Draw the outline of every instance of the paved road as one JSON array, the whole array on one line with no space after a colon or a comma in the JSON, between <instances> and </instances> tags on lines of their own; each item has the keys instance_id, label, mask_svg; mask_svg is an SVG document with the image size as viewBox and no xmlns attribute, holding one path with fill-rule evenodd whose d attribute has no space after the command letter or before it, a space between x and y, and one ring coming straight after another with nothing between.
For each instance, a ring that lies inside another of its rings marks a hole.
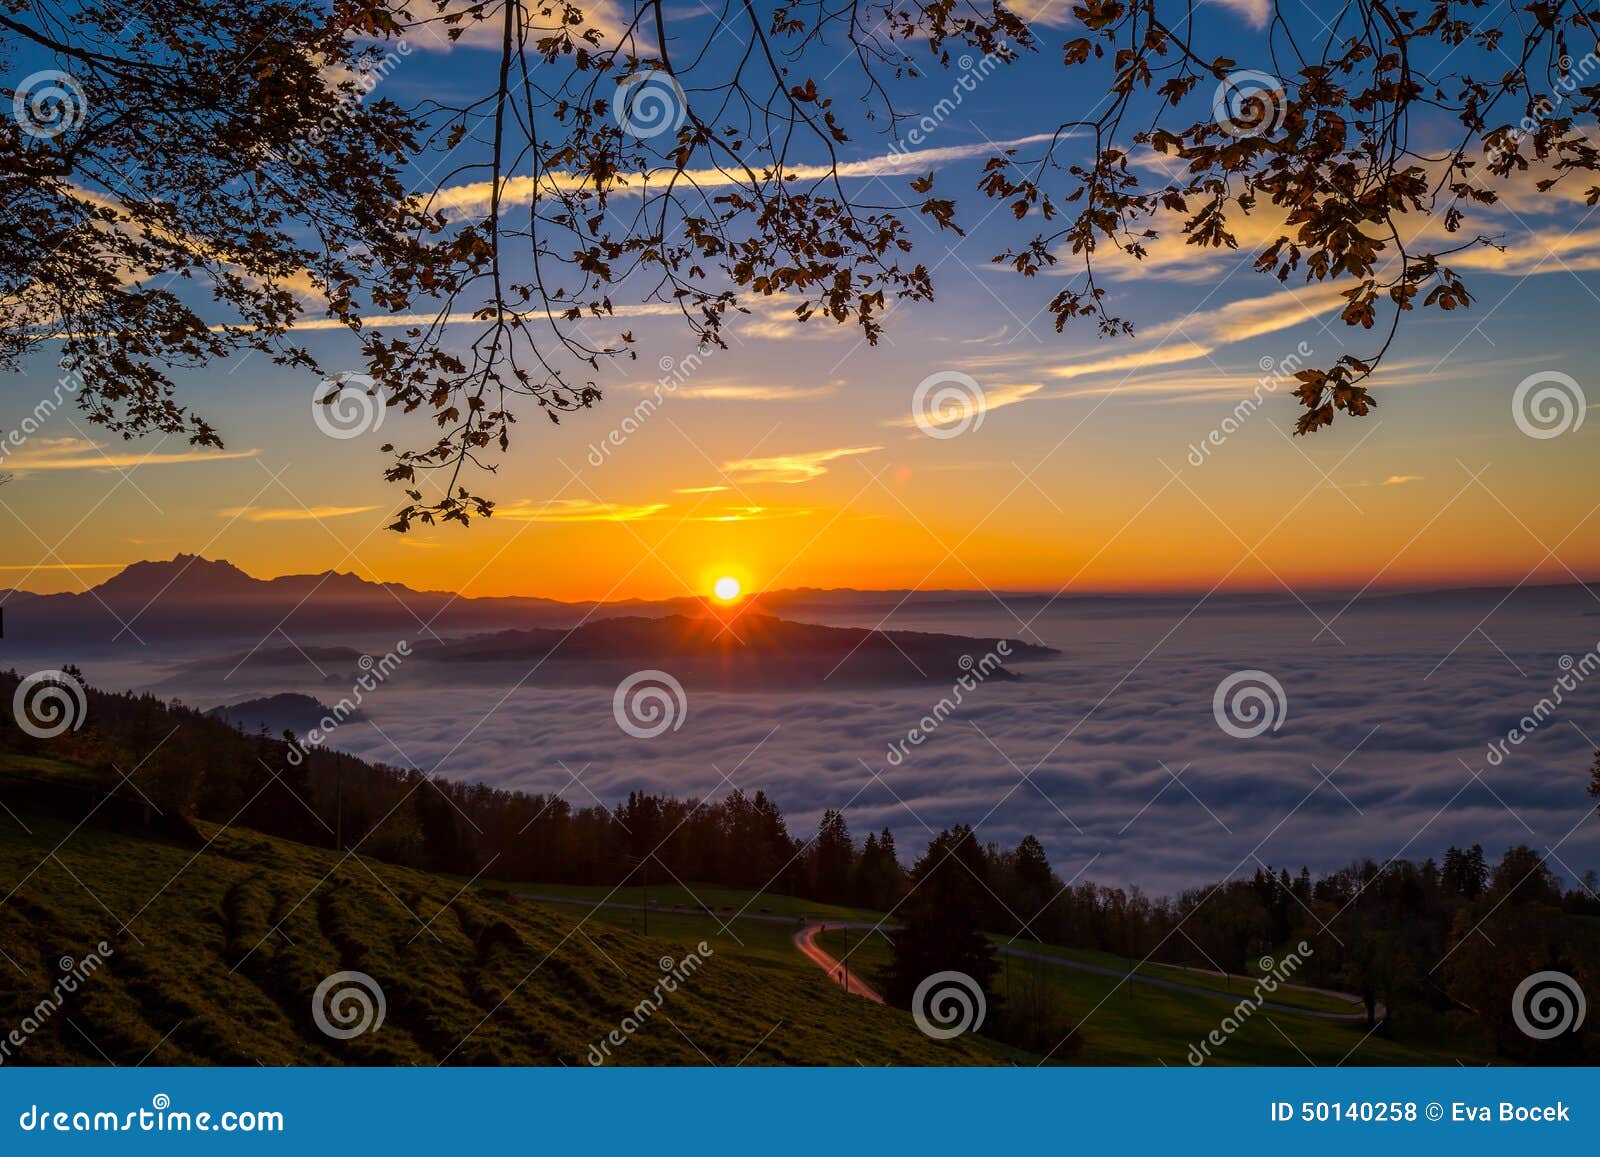
<instances>
[{"instance_id":1,"label":"paved road","mask_svg":"<svg viewBox=\"0 0 1600 1157\"><path fill-rule=\"evenodd\" d=\"M795 933L793 940L797 949L804 955L826 971L833 983L841 983L849 993L880 1004L884 1003L883 998L874 990L817 944L814 938L829 925L812 922Z\"/></svg>"},{"instance_id":2,"label":"paved road","mask_svg":"<svg viewBox=\"0 0 1600 1157\"><path fill-rule=\"evenodd\" d=\"M1002 954L1110 977L1233 1004L1247 998L1249 991L1227 993L1178 981L1140 974L1007 945L996 945ZM795 948L839 982L844 967L814 942L817 934L830 929L874 931L894 927L873 922L828 920L806 922L794 935ZM1366 1021L1366 1014L1358 998L1350 994L1281 983L1280 988L1312 992L1347 1000L1360 1011L1345 1013L1317 1010L1265 1000L1258 1007L1262 1009L1332 1021ZM596 903L586 900L521 892L523 897L537 902L644 911L645 905L611 901ZM676 909L653 905L647 910L666 915L707 915L726 923L721 913L686 906ZM764 914L732 913L725 920L740 919L795 925L795 917ZM882 998L852 972L849 976L848 992L883 1004ZM1375 1014L1379 1020L1385 1018L1386 1009L1380 1003Z\"/></svg>"}]
</instances>

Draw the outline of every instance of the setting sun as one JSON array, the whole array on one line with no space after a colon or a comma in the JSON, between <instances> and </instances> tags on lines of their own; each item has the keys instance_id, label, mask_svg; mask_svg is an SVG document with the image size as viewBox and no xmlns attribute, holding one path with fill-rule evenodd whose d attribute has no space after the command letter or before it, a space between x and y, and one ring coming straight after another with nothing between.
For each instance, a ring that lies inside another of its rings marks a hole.
<instances>
[{"instance_id":1,"label":"setting sun","mask_svg":"<svg viewBox=\"0 0 1600 1157\"><path fill-rule=\"evenodd\" d=\"M713 587L713 593L718 600L724 602L731 602L738 598L741 592L741 584L735 577L725 576L716 580Z\"/></svg>"}]
</instances>

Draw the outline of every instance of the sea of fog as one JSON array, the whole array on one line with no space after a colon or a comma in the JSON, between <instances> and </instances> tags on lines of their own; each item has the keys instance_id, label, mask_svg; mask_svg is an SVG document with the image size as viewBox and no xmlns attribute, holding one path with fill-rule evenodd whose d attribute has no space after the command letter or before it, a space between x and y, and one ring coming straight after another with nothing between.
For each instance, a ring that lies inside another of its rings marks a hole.
<instances>
[{"instance_id":1,"label":"sea of fog","mask_svg":"<svg viewBox=\"0 0 1600 1157\"><path fill-rule=\"evenodd\" d=\"M919 605L884 622L880 609L825 612L831 623L1039 640L1061 649L1058 659L1016 665L1021 682L982 681L948 714L935 706L954 691L944 684L890 690L744 694L691 691L677 729L638 739L617 726L611 688L453 687L398 677L366 699L367 720L345 723L329 744L373 760L564 797L575 806L615 803L636 787L710 799L737 788L774 797L798 834L810 834L824 808L840 808L856 836L888 826L908 859L941 827L963 821L1003 846L1036 834L1062 876L1168 893L1259 867L1330 869L1360 858L1435 857L1451 844L1481 843L1492 857L1516 842L1531 845L1569 882L1600 864L1600 822L1586 788L1600 727L1600 605L1573 587L1562 597L1442 596L1315 603L1180 599ZM1246 699L1217 711L1217 687L1240 672L1264 672L1283 690L1253 674L1236 683ZM1260 728L1244 711L1254 686L1275 727ZM340 693L309 680L303 689L329 703ZM1516 728L1522 741L1490 748Z\"/></svg>"}]
</instances>

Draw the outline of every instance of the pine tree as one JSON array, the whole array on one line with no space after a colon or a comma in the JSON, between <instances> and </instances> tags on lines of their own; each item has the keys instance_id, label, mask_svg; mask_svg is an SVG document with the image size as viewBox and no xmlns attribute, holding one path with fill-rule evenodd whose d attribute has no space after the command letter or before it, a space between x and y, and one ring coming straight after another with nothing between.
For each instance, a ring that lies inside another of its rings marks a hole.
<instances>
[{"instance_id":1,"label":"pine tree","mask_svg":"<svg viewBox=\"0 0 1600 1157\"><path fill-rule=\"evenodd\" d=\"M994 945L984 933L984 921L991 907L984 883L988 874L987 858L970 827L964 825L939 833L912 870L910 895L896 912L903 924L892 936L892 959L881 979L886 1001L910 1009L917 986L937 972L954 971L967 975L981 988L992 1016L999 1002L992 983L998 970Z\"/></svg>"}]
</instances>

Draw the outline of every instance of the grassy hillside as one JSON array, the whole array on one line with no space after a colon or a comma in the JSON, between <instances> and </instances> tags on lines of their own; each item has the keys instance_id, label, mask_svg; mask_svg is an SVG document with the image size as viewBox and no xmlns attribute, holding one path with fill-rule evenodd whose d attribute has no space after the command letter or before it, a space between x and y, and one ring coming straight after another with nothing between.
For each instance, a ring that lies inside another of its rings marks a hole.
<instances>
[{"instance_id":1,"label":"grassy hillside","mask_svg":"<svg viewBox=\"0 0 1600 1157\"><path fill-rule=\"evenodd\" d=\"M791 944L802 919L871 920L873 913L716 887L650 887L647 937L643 890L526 884L515 892L225 827L154 815L126 790L78 823L100 797L96 777L76 764L0 755L0 854L0 1023L21 1024L60 978L62 957L80 960L104 939L112 948L107 967L71 995L5 1064L584 1064L592 1046L618 1027L659 982L664 958L679 962L703 940L712 948L701 968L611 1054L615 1064L1027 1064L1040 1059L973 1036L937 1043L917 1031L908 1014L845 995ZM999 980L1017 1002L1042 983L1052 1003L1080 1025L1079 1045L1055 1058L1073 1063L1179 1065L1229 1011L1232 1002L1014 958ZM1363 1025L1262 1010L1244 1023L1212 1064L1446 1064L1486 1060L1476 1044L1415 1021L1396 1040L1367 1034ZM312 1018L312 994L326 976L351 969L376 977L388 1006L383 1027L343 1042L323 1033ZM867 978L887 959L885 941L853 931L823 933L821 944ZM1150 964L1140 973L1240 996L1247 982ZM1121 973L1130 963L1107 954L1032 945L1028 948ZM1311 1009L1347 1009L1332 995L1283 991L1276 999Z\"/></svg>"},{"instance_id":2,"label":"grassy hillside","mask_svg":"<svg viewBox=\"0 0 1600 1157\"><path fill-rule=\"evenodd\" d=\"M653 928L650 939L587 915L588 908L534 904L505 892L273 839L248 831L195 825L190 840L135 836L28 813L13 790L4 796L15 817L0 814L0 878L9 894L0 910L0 1023L19 1024L57 982L62 956L80 960L102 939L113 948L105 968L81 986L6 1063L43 1064L391 1064L584 1064L590 1046L611 1031L657 985L664 955L680 961L700 937L693 929ZM1004 1052L973 1037L942 1044L922 1035L906 1014L850 998L777 942L746 946L723 936L699 970L613 1056L624 1064L985 1064L1004 1059ZM382 1027L345 1042L328 1038L311 1019L311 994L325 977L342 970L361 970L379 980L388 1014Z\"/></svg>"},{"instance_id":3,"label":"grassy hillside","mask_svg":"<svg viewBox=\"0 0 1600 1157\"><path fill-rule=\"evenodd\" d=\"M1029 984L1042 984L1080 1027L1081 1049L1073 1062L1108 1065L1188 1065L1189 1046L1201 1043L1233 1009L1230 1000L1186 994L1096 973L1013 959L996 980L1002 997L1009 990L1025 1001ZM1364 1022L1335 1021L1265 1009L1254 1012L1205 1063L1223 1065L1358 1065L1448 1065L1484 1062L1488 1057L1466 1040L1452 1048L1390 1040L1379 1034L1368 1035ZM837 959L849 950L852 969L868 979L888 962L888 944L882 937L832 931L821 934L817 941ZM1157 975L1189 982L1186 974L1167 968ZM1086 953L1097 963L1118 958ZM1243 996L1243 983L1236 981L1235 1002Z\"/></svg>"}]
</instances>

